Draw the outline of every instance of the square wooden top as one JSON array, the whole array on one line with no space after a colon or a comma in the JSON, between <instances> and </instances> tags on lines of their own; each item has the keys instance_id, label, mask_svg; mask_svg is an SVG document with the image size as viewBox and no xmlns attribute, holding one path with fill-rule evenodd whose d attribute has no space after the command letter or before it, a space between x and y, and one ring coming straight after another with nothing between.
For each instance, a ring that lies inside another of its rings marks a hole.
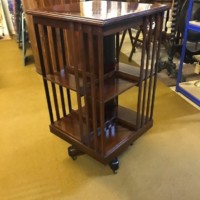
<instances>
[{"instance_id":1,"label":"square wooden top","mask_svg":"<svg viewBox=\"0 0 200 200\"><path fill-rule=\"evenodd\" d=\"M75 3L60 5L56 5L49 7L41 8L34 10L27 10L27 12L25 13L35 16L58 19L61 19L69 21L75 21L90 24L94 24L102 26L107 25L111 23L123 21L129 19L135 19L143 17L141 16L146 16L160 12L164 12L164 11L169 9L170 7L169 5L159 4L149 4L129 2L111 1L107 1L93 0L95 1L90 1Z\"/></svg>"}]
</instances>

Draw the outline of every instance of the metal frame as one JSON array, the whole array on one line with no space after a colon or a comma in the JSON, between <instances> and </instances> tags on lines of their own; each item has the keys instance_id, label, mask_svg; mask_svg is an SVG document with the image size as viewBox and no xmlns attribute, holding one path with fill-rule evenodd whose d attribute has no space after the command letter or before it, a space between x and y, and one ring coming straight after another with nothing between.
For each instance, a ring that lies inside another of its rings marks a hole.
<instances>
[{"instance_id":1,"label":"metal frame","mask_svg":"<svg viewBox=\"0 0 200 200\"><path fill-rule=\"evenodd\" d=\"M187 15L186 22L185 31L184 29L183 45L182 47L181 58L178 73L177 81L176 86L176 91L179 92L185 96L193 102L199 106L200 106L200 99L199 99L193 95L189 92L185 90L181 85L180 87L180 83L182 79L182 76L183 64L186 51L186 47L188 35L188 31L191 30L200 33L200 26L192 24L190 24L190 20L192 15L192 10L194 1L192 0L190 0L189 3Z\"/></svg>"}]
</instances>

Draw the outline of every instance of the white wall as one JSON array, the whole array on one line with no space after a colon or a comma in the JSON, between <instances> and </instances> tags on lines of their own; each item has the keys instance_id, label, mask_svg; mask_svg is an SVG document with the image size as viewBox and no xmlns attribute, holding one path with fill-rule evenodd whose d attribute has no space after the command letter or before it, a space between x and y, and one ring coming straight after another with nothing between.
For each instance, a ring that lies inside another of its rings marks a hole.
<instances>
[{"instance_id":1,"label":"white wall","mask_svg":"<svg viewBox=\"0 0 200 200\"><path fill-rule=\"evenodd\" d=\"M2 5L2 0L0 0L0 36L8 36L9 34L9 33L6 20L4 11Z\"/></svg>"},{"instance_id":2,"label":"white wall","mask_svg":"<svg viewBox=\"0 0 200 200\"><path fill-rule=\"evenodd\" d=\"M1 1L4 13L4 20L6 20L7 27L9 31L9 33L13 35L14 33L15 35L14 25L13 27L12 17L9 10L8 5L8 1L6 0L0 0Z\"/></svg>"}]
</instances>

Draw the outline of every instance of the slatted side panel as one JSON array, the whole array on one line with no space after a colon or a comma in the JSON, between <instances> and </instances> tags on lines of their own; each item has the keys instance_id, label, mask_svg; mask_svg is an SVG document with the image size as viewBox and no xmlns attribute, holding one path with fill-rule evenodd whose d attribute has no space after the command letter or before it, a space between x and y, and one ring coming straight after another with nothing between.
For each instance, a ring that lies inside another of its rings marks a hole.
<instances>
[{"instance_id":1,"label":"slatted side panel","mask_svg":"<svg viewBox=\"0 0 200 200\"><path fill-rule=\"evenodd\" d=\"M152 38L153 27L153 21L152 17L150 17L146 19L147 21L147 28L148 29L144 30L144 34L143 34L146 39L145 55L144 66L143 66L145 70L144 69L143 78L143 91L142 96L143 96L141 104L142 108L141 109L141 128L144 124L144 120L145 116L144 115L146 107L147 100L147 96L148 90L147 92L148 79L148 75L150 63L151 44L153 37ZM151 76L150 78L152 78Z\"/></svg>"},{"instance_id":2,"label":"slatted side panel","mask_svg":"<svg viewBox=\"0 0 200 200\"><path fill-rule=\"evenodd\" d=\"M137 119L136 123L137 129L141 128L148 123L148 121L152 120L153 116L153 112L155 95L157 76L157 65L159 56L160 48L161 32L162 28L163 14L158 13L154 16L152 16L144 18L143 29L143 42L142 51L141 64L140 77L138 91L137 115Z\"/></svg>"},{"instance_id":3,"label":"slatted side panel","mask_svg":"<svg viewBox=\"0 0 200 200\"><path fill-rule=\"evenodd\" d=\"M105 155L105 118L105 111L103 97L104 78L103 61L103 39L101 31L95 29L91 26L71 22L66 25L62 24L56 25L48 24L48 22L42 23L42 20L39 20L40 24L35 23L36 36L39 49L39 53L43 77L51 124L58 126L61 131L65 132L69 131L72 137L79 140L84 145L98 154ZM76 87L75 92L53 81L49 81L49 75L53 76L62 71L71 74L74 76L74 80ZM71 124L64 123L65 118L70 121ZM74 135L72 130L73 128L75 132ZM73 96L73 103L72 100L72 94Z\"/></svg>"},{"instance_id":4,"label":"slatted side panel","mask_svg":"<svg viewBox=\"0 0 200 200\"><path fill-rule=\"evenodd\" d=\"M90 111L92 118L91 120L92 124L93 142L93 146L96 152L98 149L98 128L99 124L98 123L98 111L96 98L97 96L97 89L95 86L96 77L95 74L95 70L94 65L95 67L95 62L94 51L95 53L94 45L94 41L92 29L90 26L86 26L85 28L86 32L86 47L88 48L87 59L88 69L90 73L89 79L90 79L91 86L89 87L91 88L89 100L91 105L90 104L91 112Z\"/></svg>"},{"instance_id":5,"label":"slatted side panel","mask_svg":"<svg viewBox=\"0 0 200 200\"><path fill-rule=\"evenodd\" d=\"M148 24L148 20L146 16L143 20L143 40L142 51L141 55L142 54L141 58L140 75L138 87L138 95L137 112L136 127L138 130L141 126L141 111L142 103L143 95L142 97L143 84L143 80L145 65L146 50L147 44L147 36Z\"/></svg>"},{"instance_id":6,"label":"slatted side panel","mask_svg":"<svg viewBox=\"0 0 200 200\"><path fill-rule=\"evenodd\" d=\"M157 49L153 50L155 51L155 72L159 71L158 70L158 62L160 55L161 36L162 35L158 33L161 33L163 23L164 13L158 13L155 18L156 27L155 28L156 34L155 39L157 39ZM155 98L156 85L157 79L157 73L155 73L155 76L153 84L152 98L150 110L150 114L149 117L151 121L153 117L154 106Z\"/></svg>"},{"instance_id":7,"label":"slatted side panel","mask_svg":"<svg viewBox=\"0 0 200 200\"><path fill-rule=\"evenodd\" d=\"M48 23L43 24L39 24L35 23L36 39L37 39L39 54L41 64L42 74L44 79L44 83L47 100L51 123L53 123L68 115L72 112L71 91L67 88L62 87L62 85L55 83L51 81L47 81L47 75L54 75L64 69L67 74L67 67L70 63L68 49L70 49L69 40L68 38L70 34L70 28L68 27L63 28L59 27L55 27L48 25ZM76 100L80 102L80 97ZM80 85L76 82L77 87Z\"/></svg>"},{"instance_id":8,"label":"slatted side panel","mask_svg":"<svg viewBox=\"0 0 200 200\"><path fill-rule=\"evenodd\" d=\"M45 27L36 23L35 22L34 27L36 38L37 43L38 47L38 52L40 61L41 69L43 77L46 77L46 67L48 63L47 64L46 57L46 51L42 50L46 47L43 45L47 44L46 38L45 35ZM50 98L50 94L47 80L45 79L43 79L43 80L45 91L47 102L49 113L51 123L53 123L54 119L52 107L52 103ZM52 65L49 65L49 70L52 71ZM49 54L48 56L50 56ZM47 71L48 73L48 70Z\"/></svg>"},{"instance_id":9,"label":"slatted side panel","mask_svg":"<svg viewBox=\"0 0 200 200\"><path fill-rule=\"evenodd\" d=\"M84 112L85 120L84 118L85 128L86 126L85 131L84 138L85 136L85 142L89 148L91 145L91 139L90 135L91 131L89 112L90 105L89 100L86 94L87 94L88 90L87 86L88 82L87 71L86 66L86 62L87 58L86 55L87 55L86 51L86 47L84 42L85 38L84 31L83 32L83 27L80 23L78 26L79 38L78 43L79 41L79 47L78 45L79 53L79 57L81 65L82 71L81 75L83 80L83 94L84 106ZM83 112L82 113L83 115Z\"/></svg>"},{"instance_id":10,"label":"slatted side panel","mask_svg":"<svg viewBox=\"0 0 200 200\"><path fill-rule=\"evenodd\" d=\"M77 94L78 111L79 125L78 123L80 130L80 135L81 141L85 140L83 138L83 120L82 115L83 117L83 111L82 109L83 107L81 103L81 96L80 92L81 92L79 80L78 64L77 59L77 54L78 52L76 47L76 43L75 38L76 40L75 34L75 30L74 23L70 22L69 25L69 36L70 40L69 42L70 46L69 48L71 52L72 63L74 66L75 82L76 82Z\"/></svg>"},{"instance_id":11,"label":"slatted side panel","mask_svg":"<svg viewBox=\"0 0 200 200\"><path fill-rule=\"evenodd\" d=\"M70 56L69 54L70 50L69 52L68 37L68 31L65 27L63 30L62 28L62 34L63 40L62 45L63 53L63 57L64 69L67 70L66 67L66 66L70 66ZM72 110L72 106L71 97L70 91L67 87L66 89L67 96L68 106L69 112L70 114Z\"/></svg>"},{"instance_id":12,"label":"slatted side panel","mask_svg":"<svg viewBox=\"0 0 200 200\"><path fill-rule=\"evenodd\" d=\"M99 118L100 124L100 134L101 132L100 139L100 145L101 155L104 156L106 152L105 151L105 144L106 146L105 136L106 132L105 131L105 112L104 95L104 65L103 60L104 62L103 56L104 58L104 52L103 39L101 31L99 29L97 36L97 41L98 53L97 62L98 68L99 84L99 88L97 89L99 93L99 106L100 114L99 112L100 120Z\"/></svg>"},{"instance_id":13,"label":"slatted side panel","mask_svg":"<svg viewBox=\"0 0 200 200\"><path fill-rule=\"evenodd\" d=\"M48 42L49 50L46 48L45 50L50 52L51 57L49 58L49 62L51 62L53 67L53 70L49 73L53 74L63 69L65 65L64 52L64 48L63 43L64 45L63 38L63 34L61 30L61 29L49 26L47 26L47 33L46 37L48 38ZM52 97L54 104L56 119L57 120L58 120L64 116L66 116L66 106L64 90L61 86L51 82L50 84L52 88Z\"/></svg>"},{"instance_id":14,"label":"slatted side panel","mask_svg":"<svg viewBox=\"0 0 200 200\"><path fill-rule=\"evenodd\" d=\"M158 39L159 29L158 31L159 22L157 20L157 16L155 16L155 19L150 18L152 19L150 21L151 31L151 35L150 39L152 37L151 46L151 57L150 55L151 62L149 64L149 70L150 76L149 81L147 86L148 90L147 97L146 114L146 118L142 121L142 124L147 123L149 119L151 120L153 118L150 118L151 111L150 109L151 107L152 99L152 95L156 92L153 89L153 87L155 83L153 82L154 80L153 72L154 73L156 69L155 70L156 59ZM155 25L155 27L151 27L154 25L152 23L156 24ZM153 38L152 36L153 35ZM156 77L156 74L155 75Z\"/></svg>"}]
</instances>

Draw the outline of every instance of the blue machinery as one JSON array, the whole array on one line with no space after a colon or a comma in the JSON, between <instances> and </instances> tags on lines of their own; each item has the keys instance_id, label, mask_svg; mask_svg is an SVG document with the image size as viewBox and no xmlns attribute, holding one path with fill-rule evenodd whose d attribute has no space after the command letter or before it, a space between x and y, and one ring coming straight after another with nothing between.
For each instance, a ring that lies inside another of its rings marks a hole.
<instances>
[{"instance_id":1,"label":"blue machinery","mask_svg":"<svg viewBox=\"0 0 200 200\"><path fill-rule=\"evenodd\" d=\"M199 106L200 106L200 88L199 86L200 80L199 80L195 82L185 82L181 83L182 78L183 64L186 51L186 47L188 38L188 33L189 31L193 31L200 34L200 21L193 21L193 23L189 20L191 20L193 5L194 1L192 0L189 1L189 2L186 20L186 24L185 27L183 40L181 57L180 64L178 72L177 82L176 87L176 91L181 93L189 99Z\"/></svg>"}]
</instances>

